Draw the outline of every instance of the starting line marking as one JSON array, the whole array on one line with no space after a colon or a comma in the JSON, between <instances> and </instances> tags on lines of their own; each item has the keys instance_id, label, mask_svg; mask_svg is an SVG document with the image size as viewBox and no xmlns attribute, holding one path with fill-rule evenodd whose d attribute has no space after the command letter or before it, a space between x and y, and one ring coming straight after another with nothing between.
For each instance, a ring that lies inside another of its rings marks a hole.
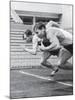
<instances>
[{"instance_id":1,"label":"starting line marking","mask_svg":"<svg viewBox=\"0 0 75 100\"><path fill-rule=\"evenodd\" d=\"M22 71L18 71L22 74L25 74L26 75L35 77L40 79L52 81L57 82L57 83L62 84L68 86L74 86L71 84L58 81L54 81L53 78L41 76L39 75L33 74L26 72Z\"/></svg>"}]
</instances>

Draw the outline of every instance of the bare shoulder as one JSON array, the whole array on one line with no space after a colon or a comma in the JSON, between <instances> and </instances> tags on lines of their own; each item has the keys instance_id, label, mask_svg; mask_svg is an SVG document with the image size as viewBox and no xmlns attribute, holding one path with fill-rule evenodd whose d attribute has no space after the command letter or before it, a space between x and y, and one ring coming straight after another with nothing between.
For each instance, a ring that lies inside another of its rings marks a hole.
<instances>
[{"instance_id":1,"label":"bare shoulder","mask_svg":"<svg viewBox=\"0 0 75 100\"><path fill-rule=\"evenodd\" d=\"M33 39L37 39L38 38L36 34L34 36L33 34Z\"/></svg>"},{"instance_id":2,"label":"bare shoulder","mask_svg":"<svg viewBox=\"0 0 75 100\"><path fill-rule=\"evenodd\" d=\"M50 38L54 35L55 31L53 28L49 28L51 29L47 30L47 37Z\"/></svg>"},{"instance_id":3,"label":"bare shoulder","mask_svg":"<svg viewBox=\"0 0 75 100\"><path fill-rule=\"evenodd\" d=\"M32 38L33 43L36 43L38 40L38 38L36 34L34 35L33 36L33 40Z\"/></svg>"}]
</instances>

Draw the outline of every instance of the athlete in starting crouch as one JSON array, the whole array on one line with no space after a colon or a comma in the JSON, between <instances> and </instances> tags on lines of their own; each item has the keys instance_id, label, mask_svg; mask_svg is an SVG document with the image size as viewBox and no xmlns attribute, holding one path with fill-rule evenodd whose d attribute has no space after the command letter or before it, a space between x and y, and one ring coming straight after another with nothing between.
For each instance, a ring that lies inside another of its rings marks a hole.
<instances>
[{"instance_id":1,"label":"athlete in starting crouch","mask_svg":"<svg viewBox=\"0 0 75 100\"><path fill-rule=\"evenodd\" d=\"M72 57L73 53L73 44L72 33L70 33L62 29L58 26L56 22L52 21L51 21L47 24L46 28L47 34L49 32L51 35L53 33L58 39L60 43L60 44L62 47L60 50L58 58L57 66L62 67L60 66L64 65L67 61L68 60ZM54 75L54 71L52 74Z\"/></svg>"},{"instance_id":2,"label":"athlete in starting crouch","mask_svg":"<svg viewBox=\"0 0 75 100\"><path fill-rule=\"evenodd\" d=\"M56 22L50 21L46 27L45 26L43 23L39 23L34 26L34 33L35 33L33 37L33 49L29 49L25 47L24 50L32 54L36 54L37 52L37 50L38 46L42 52L41 63L41 64L49 68L52 68L53 70L51 74L53 76L54 76L56 72L57 72L59 68L58 67L65 63L72 55L73 51L72 40L72 35L68 32L67 32L64 30L59 28L59 26ZM58 60L57 65L53 66L49 61L47 61L50 56L51 58L51 55L56 55L58 56ZM43 40L45 38L47 38L49 40L50 44L49 46L44 46L42 42L41 43L40 47L38 44L38 42Z\"/></svg>"},{"instance_id":3,"label":"athlete in starting crouch","mask_svg":"<svg viewBox=\"0 0 75 100\"><path fill-rule=\"evenodd\" d=\"M34 26L33 31L34 29L34 34L32 42L33 45L33 49L29 49L25 47L24 46L24 50L34 55L37 54L38 47L42 52L41 60L41 64L47 67L52 69L53 71L51 72L55 74L56 73L58 69L57 65L56 67L52 65L49 61L46 60L50 59L48 58L52 56L50 55L58 55L59 51L61 47L58 39L53 33L51 34L48 32L46 32L46 28L44 24L40 22L41 23L38 23ZM45 45L46 41L45 43L45 40L49 40L46 42L48 43L48 41L49 41L49 45Z\"/></svg>"}]
</instances>

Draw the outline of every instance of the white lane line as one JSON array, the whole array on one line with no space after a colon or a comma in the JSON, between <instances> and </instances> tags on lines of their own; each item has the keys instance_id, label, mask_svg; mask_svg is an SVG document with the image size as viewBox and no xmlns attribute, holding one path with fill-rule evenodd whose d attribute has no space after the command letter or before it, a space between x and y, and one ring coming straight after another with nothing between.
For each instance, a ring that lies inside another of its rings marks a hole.
<instances>
[{"instance_id":1,"label":"white lane line","mask_svg":"<svg viewBox=\"0 0 75 100\"><path fill-rule=\"evenodd\" d=\"M40 76L35 74L27 73L29 72L19 71L22 75L23 74L35 77L41 79L48 80L52 80L52 79L48 77Z\"/></svg>"},{"instance_id":2,"label":"white lane line","mask_svg":"<svg viewBox=\"0 0 75 100\"><path fill-rule=\"evenodd\" d=\"M55 82L58 82L60 84L67 85L68 86L72 86L70 87L74 86L71 84L58 81Z\"/></svg>"},{"instance_id":3,"label":"white lane line","mask_svg":"<svg viewBox=\"0 0 75 100\"><path fill-rule=\"evenodd\" d=\"M24 71L18 71L22 74L25 74L26 75L35 77L40 79L52 81L57 82L57 83L69 86L74 86L71 84L58 81L54 81L53 78L42 76L34 74L29 73Z\"/></svg>"}]
</instances>

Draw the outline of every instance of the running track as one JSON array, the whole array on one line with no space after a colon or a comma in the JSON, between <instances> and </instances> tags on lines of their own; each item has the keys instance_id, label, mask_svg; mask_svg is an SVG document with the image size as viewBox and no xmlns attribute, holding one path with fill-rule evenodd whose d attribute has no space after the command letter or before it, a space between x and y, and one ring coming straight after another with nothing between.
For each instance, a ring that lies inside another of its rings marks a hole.
<instances>
[{"instance_id":1,"label":"running track","mask_svg":"<svg viewBox=\"0 0 75 100\"><path fill-rule=\"evenodd\" d=\"M21 98L40 97L58 96L65 95L72 95L73 93L73 83L72 85L73 81L72 70L68 70L60 69L59 71L54 78L51 78L50 75L51 70L49 69L44 68L41 68L37 69L21 69L17 70L19 69L14 70L16 69L11 69L10 72L10 98L15 98L13 99Z\"/></svg>"}]
</instances>

